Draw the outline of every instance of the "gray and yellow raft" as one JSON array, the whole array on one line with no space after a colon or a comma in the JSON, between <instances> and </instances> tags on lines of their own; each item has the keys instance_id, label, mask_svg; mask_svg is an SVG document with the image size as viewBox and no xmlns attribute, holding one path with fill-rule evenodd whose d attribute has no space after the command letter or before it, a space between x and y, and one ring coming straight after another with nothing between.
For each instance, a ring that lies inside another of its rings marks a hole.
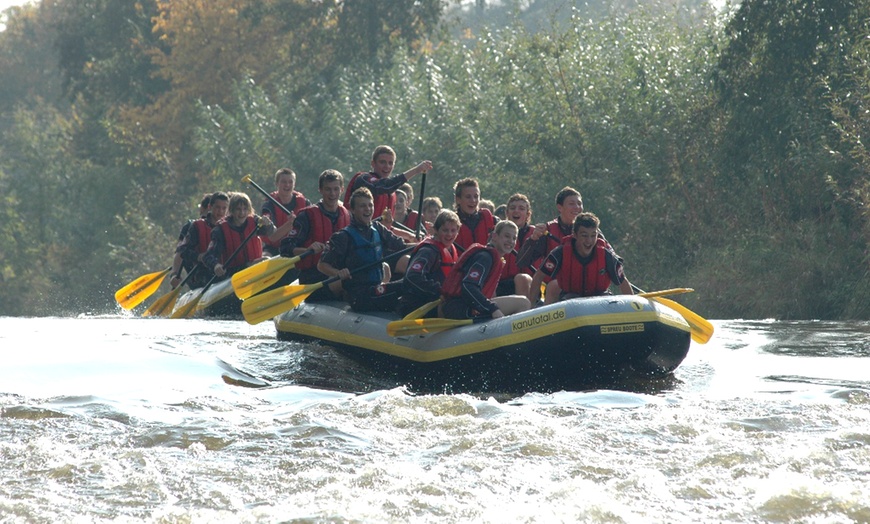
<instances>
[{"instance_id":1,"label":"gray and yellow raft","mask_svg":"<svg viewBox=\"0 0 870 524\"><path fill-rule=\"evenodd\" d=\"M642 377L658 377L669 374L681 364L690 346L690 327L681 315L667 306L638 296L618 295L573 299L502 318L419 335L389 336L386 325L398 317L387 313L356 313L343 302L306 302L274 319L279 340L322 341L362 363L379 377L392 379L414 390L441 391L494 391L515 392L571 390L605 386L614 381Z\"/></svg>"}]
</instances>

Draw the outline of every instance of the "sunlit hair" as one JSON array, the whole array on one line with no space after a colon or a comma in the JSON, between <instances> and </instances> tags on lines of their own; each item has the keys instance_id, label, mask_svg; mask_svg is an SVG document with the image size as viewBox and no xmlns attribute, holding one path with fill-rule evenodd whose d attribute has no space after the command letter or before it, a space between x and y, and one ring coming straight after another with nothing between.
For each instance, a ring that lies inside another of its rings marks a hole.
<instances>
[{"instance_id":1,"label":"sunlit hair","mask_svg":"<svg viewBox=\"0 0 870 524\"><path fill-rule=\"evenodd\" d=\"M211 200L211 194L204 194L200 202L199 207L202 209L207 209L210 204Z\"/></svg>"},{"instance_id":2,"label":"sunlit hair","mask_svg":"<svg viewBox=\"0 0 870 524\"><path fill-rule=\"evenodd\" d=\"M583 212L576 216L573 225L573 233L576 234L580 227L594 229L598 229L600 225L600 219L594 214L590 212Z\"/></svg>"},{"instance_id":3,"label":"sunlit hair","mask_svg":"<svg viewBox=\"0 0 870 524\"><path fill-rule=\"evenodd\" d=\"M453 187L454 193L455 198L458 200L462 195L464 188L471 187L475 187L479 188L479 184L476 178L465 178L456 182Z\"/></svg>"},{"instance_id":4,"label":"sunlit hair","mask_svg":"<svg viewBox=\"0 0 870 524\"><path fill-rule=\"evenodd\" d=\"M286 167L280 169L275 173L274 177L276 186L278 184L281 177L287 175L291 176L294 182L294 186L297 177L296 173L291 169Z\"/></svg>"},{"instance_id":5,"label":"sunlit hair","mask_svg":"<svg viewBox=\"0 0 870 524\"><path fill-rule=\"evenodd\" d=\"M356 205L356 201L362 199L374 200L371 192L368 188L362 187L355 190L352 194L350 200L350 208L351 210L355 209Z\"/></svg>"},{"instance_id":6,"label":"sunlit hair","mask_svg":"<svg viewBox=\"0 0 870 524\"><path fill-rule=\"evenodd\" d=\"M429 208L435 207L440 210L444 207L439 197L427 197L423 200L422 207L423 212L426 212Z\"/></svg>"},{"instance_id":7,"label":"sunlit hair","mask_svg":"<svg viewBox=\"0 0 870 524\"><path fill-rule=\"evenodd\" d=\"M234 212L238 208L243 205L247 207L250 212L253 207L251 201L249 197L246 193L240 192L235 192L230 195L229 202L229 209L230 213Z\"/></svg>"},{"instance_id":8,"label":"sunlit hair","mask_svg":"<svg viewBox=\"0 0 870 524\"><path fill-rule=\"evenodd\" d=\"M213 205L216 201L220 200L224 201L229 202L230 198L226 192L219 191L212 194L209 198L209 205Z\"/></svg>"},{"instance_id":9,"label":"sunlit hair","mask_svg":"<svg viewBox=\"0 0 870 524\"><path fill-rule=\"evenodd\" d=\"M479 202L479 207L482 208L488 209L491 213L495 211L495 205L493 201L486 199L480 199Z\"/></svg>"},{"instance_id":10,"label":"sunlit hair","mask_svg":"<svg viewBox=\"0 0 870 524\"><path fill-rule=\"evenodd\" d=\"M381 145L376 147L372 154L372 162L376 162L378 158L381 154L390 154L393 158L395 162L396 156L396 152L389 146L385 145Z\"/></svg>"},{"instance_id":11,"label":"sunlit hair","mask_svg":"<svg viewBox=\"0 0 870 524\"><path fill-rule=\"evenodd\" d=\"M404 183L398 188L401 190L406 194L407 200L409 203L413 201L414 197L413 187L408 183Z\"/></svg>"},{"instance_id":12,"label":"sunlit hair","mask_svg":"<svg viewBox=\"0 0 870 524\"><path fill-rule=\"evenodd\" d=\"M441 210L437 216L435 220L433 225L435 230L439 230L444 224L449 223L454 223L458 226L461 226L461 221L458 215L454 211L450 210Z\"/></svg>"},{"instance_id":13,"label":"sunlit hair","mask_svg":"<svg viewBox=\"0 0 870 524\"><path fill-rule=\"evenodd\" d=\"M529 211L531 212L532 207L529 199L526 195L519 193L515 193L508 198L507 204L508 208L512 202L521 201L526 203Z\"/></svg>"},{"instance_id":14,"label":"sunlit hair","mask_svg":"<svg viewBox=\"0 0 870 524\"><path fill-rule=\"evenodd\" d=\"M518 233L518 226L514 222L507 220L503 221L499 221L495 226L493 235L500 235L505 228L510 228L515 232L513 233Z\"/></svg>"},{"instance_id":15,"label":"sunlit hair","mask_svg":"<svg viewBox=\"0 0 870 524\"><path fill-rule=\"evenodd\" d=\"M573 188L567 186L560 190L557 194L555 200L557 205L562 205L566 199L570 196L577 196L582 202L582 197L579 191Z\"/></svg>"},{"instance_id":16,"label":"sunlit hair","mask_svg":"<svg viewBox=\"0 0 870 524\"><path fill-rule=\"evenodd\" d=\"M319 188L322 189L324 185L328 183L337 180L343 187L343 175L338 171L334 169L327 169L322 172L319 177Z\"/></svg>"}]
</instances>

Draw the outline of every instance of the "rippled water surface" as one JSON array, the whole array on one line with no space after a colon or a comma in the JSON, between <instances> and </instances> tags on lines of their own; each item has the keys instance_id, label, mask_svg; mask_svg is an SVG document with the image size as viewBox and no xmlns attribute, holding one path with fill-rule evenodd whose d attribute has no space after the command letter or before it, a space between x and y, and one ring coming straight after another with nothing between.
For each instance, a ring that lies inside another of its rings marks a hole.
<instances>
[{"instance_id":1,"label":"rippled water surface","mask_svg":"<svg viewBox=\"0 0 870 524\"><path fill-rule=\"evenodd\" d=\"M802 522L817 523L870 522L870 323L720 321L709 345L693 345L687 359L670 379L625 388L511 396L496 394L422 395L372 381L363 369L325 346L278 342L271 323L250 326L241 321L171 320L118 317L110 318L0 318L0 522L542 522Z\"/></svg>"}]
</instances>

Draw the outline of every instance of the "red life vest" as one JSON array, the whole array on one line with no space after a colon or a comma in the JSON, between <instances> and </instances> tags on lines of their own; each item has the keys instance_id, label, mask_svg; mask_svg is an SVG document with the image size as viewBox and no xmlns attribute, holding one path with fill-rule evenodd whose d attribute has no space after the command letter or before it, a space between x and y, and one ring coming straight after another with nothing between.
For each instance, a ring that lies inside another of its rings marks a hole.
<instances>
[{"instance_id":1,"label":"red life vest","mask_svg":"<svg viewBox=\"0 0 870 524\"><path fill-rule=\"evenodd\" d=\"M413 211L409 211L405 219L402 223L406 226L411 229L416 230L417 224L417 218L419 214L415 211L411 210ZM425 235L425 226L422 230Z\"/></svg>"},{"instance_id":2,"label":"red life vest","mask_svg":"<svg viewBox=\"0 0 870 524\"><path fill-rule=\"evenodd\" d=\"M559 218L558 217L553 220L546 223L546 229L549 234L547 238L547 247L546 252L548 253L560 245L564 238L572 236L570 232L566 235L563 231L560 224Z\"/></svg>"},{"instance_id":3,"label":"red life vest","mask_svg":"<svg viewBox=\"0 0 870 524\"><path fill-rule=\"evenodd\" d=\"M289 215L273 202L273 210L274 214L270 219L277 229L287 222ZM284 205L288 210L292 211L306 207L305 197L297 191L293 191L290 203ZM260 238L264 243L277 249L280 248L281 240L271 241L265 235ZM280 202L277 190L269 194L276 200Z\"/></svg>"},{"instance_id":4,"label":"red life vest","mask_svg":"<svg viewBox=\"0 0 870 524\"><path fill-rule=\"evenodd\" d=\"M470 246L475 243L484 245L488 243L490 233L492 232L495 226L495 219L491 212L487 209L481 208L478 212L480 218L473 232L463 221L460 227L457 237L454 242L461 248L467 249Z\"/></svg>"},{"instance_id":5,"label":"red life vest","mask_svg":"<svg viewBox=\"0 0 870 524\"><path fill-rule=\"evenodd\" d=\"M513 279L513 277L520 273L525 273L530 274L531 269L527 268L523 270L520 270L517 265L517 254L526 240L530 237L534 229L527 224L521 228L521 232L517 240L514 251L505 255L505 266L502 272L501 280Z\"/></svg>"},{"instance_id":6,"label":"red life vest","mask_svg":"<svg viewBox=\"0 0 870 524\"><path fill-rule=\"evenodd\" d=\"M605 294L611 283L611 278L607 271L605 255L608 245L599 237L593 249L591 260L585 264L581 263L574 249L574 237L566 237L562 242L562 258L558 275L556 277L562 292L574 293L584 296L593 296Z\"/></svg>"},{"instance_id":7,"label":"red life vest","mask_svg":"<svg viewBox=\"0 0 870 524\"><path fill-rule=\"evenodd\" d=\"M395 193L381 193L375 194L373 191L373 197L374 209L373 218L380 217L385 209L393 209L396 198ZM356 182L359 177L365 177L372 185L380 179L375 173L369 172L358 172L353 176L348 184L344 198L344 205L350 211L350 200L354 190L364 186L355 186Z\"/></svg>"},{"instance_id":8,"label":"red life vest","mask_svg":"<svg viewBox=\"0 0 870 524\"><path fill-rule=\"evenodd\" d=\"M191 225L196 228L198 243L196 247L195 247L197 254L203 253L207 250L209 245L212 226L210 226L206 219L197 219Z\"/></svg>"},{"instance_id":9,"label":"red life vest","mask_svg":"<svg viewBox=\"0 0 870 524\"><path fill-rule=\"evenodd\" d=\"M257 227L257 219L252 216L248 216L245 222L243 230L241 233L230 227L229 222L225 219L220 222L217 227L221 228L224 238L224 249L221 255L221 263L225 269L246 266L249 262L262 257L262 245L258 237L252 237L247 243L244 248L229 261L227 259Z\"/></svg>"},{"instance_id":10,"label":"red life vest","mask_svg":"<svg viewBox=\"0 0 870 524\"><path fill-rule=\"evenodd\" d=\"M504 261L499 252L492 247L478 244L472 244L460 257L446 278L442 286L442 296L449 298L461 297L461 282L466 276L464 266L474 254L482 250L486 250L490 252L494 261L493 266L490 270L484 283L482 290L483 295L491 299L495 294L502 270L504 266Z\"/></svg>"},{"instance_id":11,"label":"red life vest","mask_svg":"<svg viewBox=\"0 0 870 524\"><path fill-rule=\"evenodd\" d=\"M327 215L323 213L319 206L315 204L302 209L299 213L307 215L310 230L307 238L300 247L309 247L315 242L327 243L333 233L347 227L350 223L350 214L344 206L338 206L338 217L334 225ZM302 259L296 264L296 268L303 270L313 268L319 261L322 253L311 255Z\"/></svg>"},{"instance_id":12,"label":"red life vest","mask_svg":"<svg viewBox=\"0 0 870 524\"><path fill-rule=\"evenodd\" d=\"M417 245L411 252L411 259L417 252L422 245L430 245L434 247L438 250L440 257L440 268L444 277L447 277L459 258L456 246L451 244L449 248L442 243L435 240L431 237L428 237Z\"/></svg>"}]
</instances>

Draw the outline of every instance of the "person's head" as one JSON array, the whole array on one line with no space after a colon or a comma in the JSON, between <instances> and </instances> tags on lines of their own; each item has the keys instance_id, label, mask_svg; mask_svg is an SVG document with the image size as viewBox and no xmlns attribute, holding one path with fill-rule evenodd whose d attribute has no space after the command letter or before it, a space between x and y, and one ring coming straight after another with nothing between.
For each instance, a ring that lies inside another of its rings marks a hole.
<instances>
[{"instance_id":1,"label":"person's head","mask_svg":"<svg viewBox=\"0 0 870 524\"><path fill-rule=\"evenodd\" d=\"M487 209L492 213L494 213L495 209L495 205L493 201L488 199L480 199L479 202L479 208L483 208Z\"/></svg>"},{"instance_id":2,"label":"person's head","mask_svg":"<svg viewBox=\"0 0 870 524\"><path fill-rule=\"evenodd\" d=\"M493 212L493 215L500 219L501 220L505 220L507 216L507 205L505 204L499 204L501 205L497 206Z\"/></svg>"},{"instance_id":3,"label":"person's head","mask_svg":"<svg viewBox=\"0 0 870 524\"><path fill-rule=\"evenodd\" d=\"M343 186L343 176L339 171L332 169L327 169L320 174L319 179L319 191L324 202L329 208L337 203L341 197Z\"/></svg>"},{"instance_id":4,"label":"person's head","mask_svg":"<svg viewBox=\"0 0 870 524\"><path fill-rule=\"evenodd\" d=\"M454 188L455 204L456 210L468 214L473 214L479 211L480 191L478 181L473 178L465 178L455 183Z\"/></svg>"},{"instance_id":5,"label":"person's head","mask_svg":"<svg viewBox=\"0 0 870 524\"><path fill-rule=\"evenodd\" d=\"M426 221L434 224L436 218L443 206L439 197L428 197L423 200L422 207L423 219Z\"/></svg>"},{"instance_id":6,"label":"person's head","mask_svg":"<svg viewBox=\"0 0 870 524\"><path fill-rule=\"evenodd\" d=\"M573 223L576 216L583 212L583 204L580 192L573 188L567 186L559 191L556 196L556 205L560 218L567 223Z\"/></svg>"},{"instance_id":7,"label":"person's head","mask_svg":"<svg viewBox=\"0 0 870 524\"><path fill-rule=\"evenodd\" d=\"M211 198L211 194L204 194L199 204L199 213L200 217L204 217L208 213L210 205Z\"/></svg>"},{"instance_id":8,"label":"person's head","mask_svg":"<svg viewBox=\"0 0 870 524\"><path fill-rule=\"evenodd\" d=\"M292 194L295 189L296 179L297 177L295 172L289 168L280 168L275 174L275 185L278 192L281 197L288 198Z\"/></svg>"},{"instance_id":9,"label":"person's head","mask_svg":"<svg viewBox=\"0 0 870 524\"><path fill-rule=\"evenodd\" d=\"M395 191L395 204L392 210L393 216L404 217L407 213L407 208L408 198L406 194L403 190L399 189Z\"/></svg>"},{"instance_id":10,"label":"person's head","mask_svg":"<svg viewBox=\"0 0 870 524\"><path fill-rule=\"evenodd\" d=\"M235 224L239 224L252 214L252 204L248 194L241 192L235 192L230 195L229 202L229 214Z\"/></svg>"},{"instance_id":11,"label":"person's head","mask_svg":"<svg viewBox=\"0 0 870 524\"><path fill-rule=\"evenodd\" d=\"M451 245L457 236L461 225L461 221L456 213L450 210L441 210L438 214L434 222L434 226L435 232L434 236L436 240L447 246Z\"/></svg>"},{"instance_id":12,"label":"person's head","mask_svg":"<svg viewBox=\"0 0 870 524\"><path fill-rule=\"evenodd\" d=\"M506 207L506 211L505 218L517 224L518 228L527 224L531 217L531 204L529 199L525 194L516 193L509 198Z\"/></svg>"},{"instance_id":13,"label":"person's head","mask_svg":"<svg viewBox=\"0 0 870 524\"><path fill-rule=\"evenodd\" d=\"M516 224L508 219L497 223L490 239L489 244L493 247L503 256L508 254L515 248L518 234L518 228Z\"/></svg>"},{"instance_id":14,"label":"person's head","mask_svg":"<svg viewBox=\"0 0 870 524\"><path fill-rule=\"evenodd\" d=\"M372 171L377 174L380 178L388 178L392 172L396 159L396 152L389 146L381 145L376 147L372 155L372 162L371 160Z\"/></svg>"},{"instance_id":15,"label":"person's head","mask_svg":"<svg viewBox=\"0 0 870 524\"><path fill-rule=\"evenodd\" d=\"M405 193L407 197L406 202L407 200L407 205L410 211L410 208L414 199L414 194L413 187L410 183L406 183L402 184L399 188L401 190Z\"/></svg>"},{"instance_id":16,"label":"person's head","mask_svg":"<svg viewBox=\"0 0 870 524\"><path fill-rule=\"evenodd\" d=\"M591 212L582 212L574 219L573 226L573 233L575 249L578 255L585 257L591 253L597 241L600 222L599 218Z\"/></svg>"},{"instance_id":17,"label":"person's head","mask_svg":"<svg viewBox=\"0 0 870 524\"><path fill-rule=\"evenodd\" d=\"M224 218L228 214L230 196L227 193L218 191L209 196L210 205L209 206L209 213L213 222L216 222Z\"/></svg>"},{"instance_id":18,"label":"person's head","mask_svg":"<svg viewBox=\"0 0 870 524\"><path fill-rule=\"evenodd\" d=\"M362 187L353 192L350 199L350 211L356 221L360 222L367 225L371 223L374 210L374 203L372 194L368 188Z\"/></svg>"}]
</instances>

